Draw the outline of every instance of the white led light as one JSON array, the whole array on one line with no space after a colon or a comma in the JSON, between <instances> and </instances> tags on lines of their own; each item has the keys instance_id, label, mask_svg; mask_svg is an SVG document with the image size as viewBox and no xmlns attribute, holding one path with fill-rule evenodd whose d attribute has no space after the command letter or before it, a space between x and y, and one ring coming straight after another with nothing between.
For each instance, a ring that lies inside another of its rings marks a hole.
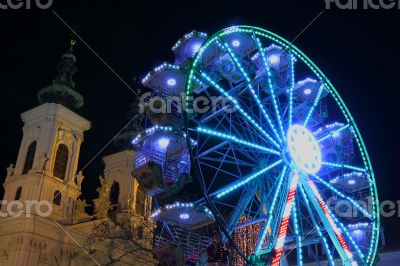
<instances>
[{"instance_id":1,"label":"white led light","mask_svg":"<svg viewBox=\"0 0 400 266\"><path fill-rule=\"evenodd\" d=\"M167 82L167 84L170 86L175 86L176 84L176 80L171 78L172 79L168 79Z\"/></svg>"},{"instance_id":2,"label":"white led light","mask_svg":"<svg viewBox=\"0 0 400 266\"><path fill-rule=\"evenodd\" d=\"M167 138L162 138L158 140L158 144L161 148L165 149L169 144L169 139Z\"/></svg>"},{"instance_id":3,"label":"white led light","mask_svg":"<svg viewBox=\"0 0 400 266\"><path fill-rule=\"evenodd\" d=\"M320 148L317 141L312 133L307 129L303 126L299 125L294 125L289 128L287 135L287 139L289 152L294 162L300 169L306 173L311 174L318 172L320 168L322 163L321 158L321 153Z\"/></svg>"},{"instance_id":4,"label":"white led light","mask_svg":"<svg viewBox=\"0 0 400 266\"><path fill-rule=\"evenodd\" d=\"M232 44L235 48L236 47L240 46L240 42L238 40L234 40L233 42L232 40Z\"/></svg>"},{"instance_id":5,"label":"white led light","mask_svg":"<svg viewBox=\"0 0 400 266\"><path fill-rule=\"evenodd\" d=\"M304 90L304 94L307 95L311 94L312 90L308 88Z\"/></svg>"},{"instance_id":6,"label":"white led light","mask_svg":"<svg viewBox=\"0 0 400 266\"><path fill-rule=\"evenodd\" d=\"M353 185L357 182L353 179L349 179L351 180L348 180L348 183L349 185Z\"/></svg>"},{"instance_id":7,"label":"white led light","mask_svg":"<svg viewBox=\"0 0 400 266\"><path fill-rule=\"evenodd\" d=\"M189 214L187 213L181 213L179 216L180 218L185 220L188 219L189 219Z\"/></svg>"},{"instance_id":8,"label":"white led light","mask_svg":"<svg viewBox=\"0 0 400 266\"><path fill-rule=\"evenodd\" d=\"M268 58L268 61L269 63L274 65L279 63L280 60L279 55L273 54L274 55L270 55Z\"/></svg>"},{"instance_id":9,"label":"white led light","mask_svg":"<svg viewBox=\"0 0 400 266\"><path fill-rule=\"evenodd\" d=\"M201 47L201 43L197 43L193 45L193 50L194 52L198 52L199 51Z\"/></svg>"}]
</instances>

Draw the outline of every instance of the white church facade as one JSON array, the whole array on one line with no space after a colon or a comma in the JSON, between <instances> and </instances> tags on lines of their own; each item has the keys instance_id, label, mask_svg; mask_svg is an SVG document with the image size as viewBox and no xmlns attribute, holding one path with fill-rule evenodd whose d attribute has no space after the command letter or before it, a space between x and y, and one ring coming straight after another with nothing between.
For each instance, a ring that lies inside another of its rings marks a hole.
<instances>
[{"instance_id":1,"label":"white church facade","mask_svg":"<svg viewBox=\"0 0 400 266\"><path fill-rule=\"evenodd\" d=\"M143 191L131 173L136 151L127 149L104 157L104 175L100 176L99 198L94 200L94 212L92 216L85 213L86 202L79 198L82 193L81 186L84 176L78 169L78 164L81 144L84 140L84 133L91 128L91 123L73 110L83 106L83 97L74 90L75 85L71 77L76 72L75 63L76 59L71 46L58 67L58 76L51 85L37 93L40 105L21 114L23 124L23 136L16 162L7 168L7 176L3 185L5 191L1 207L0 224L0 266L71 265L156 265L156 261L151 253L154 224L150 218L152 200Z\"/></svg>"}]
</instances>

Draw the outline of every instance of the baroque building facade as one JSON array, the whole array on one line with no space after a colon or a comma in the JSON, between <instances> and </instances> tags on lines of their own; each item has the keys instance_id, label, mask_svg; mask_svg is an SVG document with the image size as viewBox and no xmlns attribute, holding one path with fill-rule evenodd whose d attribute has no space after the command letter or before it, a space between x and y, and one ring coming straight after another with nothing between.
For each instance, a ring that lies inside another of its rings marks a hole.
<instances>
[{"instance_id":1,"label":"baroque building facade","mask_svg":"<svg viewBox=\"0 0 400 266\"><path fill-rule=\"evenodd\" d=\"M39 91L38 98L40 105L21 114L23 124L23 135L15 165L11 164L7 169L7 175L3 185L5 190L0 215L0 265L8 266L61 265L156 265L157 261L153 257L151 250L155 224L151 221L150 214L152 199L145 194L132 174L135 151L127 149L104 157L104 174L99 177L101 185L98 189L99 198L94 199L94 211L92 215L85 213L86 202L80 198L82 191L81 185L85 177L82 172L77 172L81 145L84 140L84 132L90 129L91 123L74 111L83 105L83 97L74 90L75 86L72 77L77 70L75 66L76 59L73 53L73 41L70 48L62 57L62 61L57 67L58 75L51 85ZM127 138L126 133L121 139Z\"/></svg>"}]
</instances>

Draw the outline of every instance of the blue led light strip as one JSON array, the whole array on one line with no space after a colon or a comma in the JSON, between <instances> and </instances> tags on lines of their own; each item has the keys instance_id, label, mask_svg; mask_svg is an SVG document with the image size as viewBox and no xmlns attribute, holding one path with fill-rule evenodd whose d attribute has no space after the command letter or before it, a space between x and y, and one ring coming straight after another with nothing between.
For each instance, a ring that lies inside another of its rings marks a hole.
<instances>
[{"instance_id":1,"label":"blue led light strip","mask_svg":"<svg viewBox=\"0 0 400 266\"><path fill-rule=\"evenodd\" d=\"M307 115L307 116L304 122L304 126L306 126L309 120L310 119L313 112L319 101L323 91L325 85L323 84L321 84L321 85L318 92L313 104Z\"/></svg>"},{"instance_id":2,"label":"blue led light strip","mask_svg":"<svg viewBox=\"0 0 400 266\"><path fill-rule=\"evenodd\" d=\"M360 249L351 236L344 225L341 223L333 213L333 211L332 213L328 207L328 211L332 217L335 222L339 225L341 229L346 235L348 239L353 246L357 252L358 254L361 258L362 259L364 258L364 254L362 253Z\"/></svg>"},{"instance_id":3,"label":"blue led light strip","mask_svg":"<svg viewBox=\"0 0 400 266\"><path fill-rule=\"evenodd\" d=\"M243 186L256 178L261 175L265 173L274 167L278 165L284 161L282 160L278 160L272 164L256 172L244 177L239 180L232 183L226 187L219 190L211 194L211 196L215 196L214 195L218 198L220 198L233 191Z\"/></svg>"},{"instance_id":4,"label":"blue led light strip","mask_svg":"<svg viewBox=\"0 0 400 266\"><path fill-rule=\"evenodd\" d=\"M289 123L288 127L290 127L292 123L293 117L293 92L295 85L294 66L294 57L291 53L290 55L290 59L291 73L291 85L289 89L289 114L288 123Z\"/></svg>"},{"instance_id":5,"label":"blue led light strip","mask_svg":"<svg viewBox=\"0 0 400 266\"><path fill-rule=\"evenodd\" d=\"M203 133L221 138L225 140L231 141L235 143L243 145L264 151L275 154L280 155L278 151L268 148L249 142L239 138L233 135L220 132L208 129L201 127L197 127L197 131Z\"/></svg>"},{"instance_id":6,"label":"blue led light strip","mask_svg":"<svg viewBox=\"0 0 400 266\"><path fill-rule=\"evenodd\" d=\"M261 102L253 87L251 83L252 82L248 75L242 66L238 59L232 51L228 44L224 42L224 45L230 56L233 60L235 64L239 69L242 74L245 78L252 95L261 111L263 115L272 129L274 133L278 140L282 143L282 139L280 138L278 133L272 121Z\"/></svg>"},{"instance_id":7,"label":"blue led light strip","mask_svg":"<svg viewBox=\"0 0 400 266\"><path fill-rule=\"evenodd\" d=\"M268 139L275 147L280 148L279 145L265 130L252 118L250 116L239 104L237 100L228 93L207 75L204 72L200 75L204 78L216 89L228 99L233 103L235 104L237 110L254 126L266 137L268 138Z\"/></svg>"},{"instance_id":8,"label":"blue led light strip","mask_svg":"<svg viewBox=\"0 0 400 266\"><path fill-rule=\"evenodd\" d=\"M326 239L323 235L319 226L314 217L312 218L313 222L318 234L322 240L326 253L327 253L329 262L331 266L333 266L335 265L333 257L330 251L330 249ZM305 202L307 206L307 208L310 213L310 215L313 215L312 212L308 198L303 188L303 184L299 184L300 190Z\"/></svg>"},{"instance_id":9,"label":"blue led light strip","mask_svg":"<svg viewBox=\"0 0 400 266\"><path fill-rule=\"evenodd\" d=\"M300 234L299 223L297 216L297 207L296 205L297 201L295 197L294 202L292 209L292 213L294 229L297 241L297 258L298 266L302 266L303 264L302 245L302 238Z\"/></svg>"},{"instance_id":10,"label":"blue led light strip","mask_svg":"<svg viewBox=\"0 0 400 266\"><path fill-rule=\"evenodd\" d=\"M362 172L367 172L367 169L365 169L358 167L350 165L344 164L339 164L327 162L322 162L322 165L331 166L331 167L344 168L357 171Z\"/></svg>"},{"instance_id":11,"label":"blue led light strip","mask_svg":"<svg viewBox=\"0 0 400 266\"><path fill-rule=\"evenodd\" d=\"M327 182L318 176L316 175L312 175L313 177L328 188L334 192L339 196L349 201L356 206L358 210L359 210L366 216L370 219L373 220L373 218L370 213L366 210L360 205L351 198L345 195L341 192L339 191Z\"/></svg>"},{"instance_id":12,"label":"blue led light strip","mask_svg":"<svg viewBox=\"0 0 400 266\"><path fill-rule=\"evenodd\" d=\"M351 125L348 124L334 131L318 140L318 142L321 142L338 133L346 129Z\"/></svg>"},{"instance_id":13,"label":"blue led light strip","mask_svg":"<svg viewBox=\"0 0 400 266\"><path fill-rule=\"evenodd\" d=\"M258 242L258 244L256 248L256 253L260 251L261 248L265 238L268 231L268 227L269 227L273 217L272 213L274 212L275 207L277 200L278 197L281 191L281 189L283 182L287 170L287 166L286 164L282 170L281 174L279 177L279 182L274 194L270 210L268 213L268 217L267 221L264 226L261 236L261 237Z\"/></svg>"},{"instance_id":14,"label":"blue led light strip","mask_svg":"<svg viewBox=\"0 0 400 266\"><path fill-rule=\"evenodd\" d=\"M261 54L262 60L264 64L265 68L267 72L268 80L268 84L270 89L270 93L272 97L273 103L273 104L278 121L279 126L281 131L282 136L285 141L285 135L283 130L283 126L277 101L272 82L271 78L272 78L271 72L266 58L260 42L259 38L254 38L256 39L256 43L260 54Z\"/></svg>"}]
</instances>

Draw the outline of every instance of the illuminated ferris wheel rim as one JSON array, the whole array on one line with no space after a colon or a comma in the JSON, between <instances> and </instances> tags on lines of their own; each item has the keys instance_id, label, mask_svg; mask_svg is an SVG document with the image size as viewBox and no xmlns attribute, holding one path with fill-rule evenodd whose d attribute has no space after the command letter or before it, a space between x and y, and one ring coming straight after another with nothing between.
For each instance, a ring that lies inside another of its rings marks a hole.
<instances>
[{"instance_id":1,"label":"illuminated ferris wheel rim","mask_svg":"<svg viewBox=\"0 0 400 266\"><path fill-rule=\"evenodd\" d=\"M190 71L186 86L187 104L189 104L189 97L193 92L191 89L193 80L196 80L195 74L196 68L202 55L212 43L224 36L238 32L253 34L267 39L282 46L286 50L290 51L295 56L308 66L319 79L323 81L323 85L333 97L347 119L349 126L354 132L354 136L362 154L364 162L366 163L367 171L373 181L374 175L369 157L364 143L352 116L341 98L332 84L315 64L303 53L295 46L281 37L271 32L257 27L247 26L235 26L220 31L212 36L204 42L194 60ZM294 154L293 147L308 145L303 142L292 145L290 141L282 143L277 140L276 150L281 159L271 166L268 170L275 166L285 162L284 165L288 165L295 170L293 173L299 172L300 175L307 174L313 175L317 173L321 165L320 151L318 147L314 150L315 154L314 166L311 170L299 161ZM371 245L369 257L374 257L377 247L377 241ZM313 152L313 147L317 141L314 137L309 140L308 152ZM375 228L379 228L379 214L373 212L374 218ZM198 130L212 134L222 134L219 132L213 132L209 129L199 127ZM375 182L372 182L375 201L375 205L378 202ZM282 132L282 138L290 135L294 126L292 125L286 133ZM224 195L224 192L218 191L210 195L212 197L220 197ZM298 125L305 131L308 136L312 135L305 125ZM232 43L233 48L241 43ZM212 82L207 76L202 76L205 78ZM370 259L371 264L374 259ZM242 141L242 144L247 144ZM309 155L311 153L305 153Z\"/></svg>"}]
</instances>

